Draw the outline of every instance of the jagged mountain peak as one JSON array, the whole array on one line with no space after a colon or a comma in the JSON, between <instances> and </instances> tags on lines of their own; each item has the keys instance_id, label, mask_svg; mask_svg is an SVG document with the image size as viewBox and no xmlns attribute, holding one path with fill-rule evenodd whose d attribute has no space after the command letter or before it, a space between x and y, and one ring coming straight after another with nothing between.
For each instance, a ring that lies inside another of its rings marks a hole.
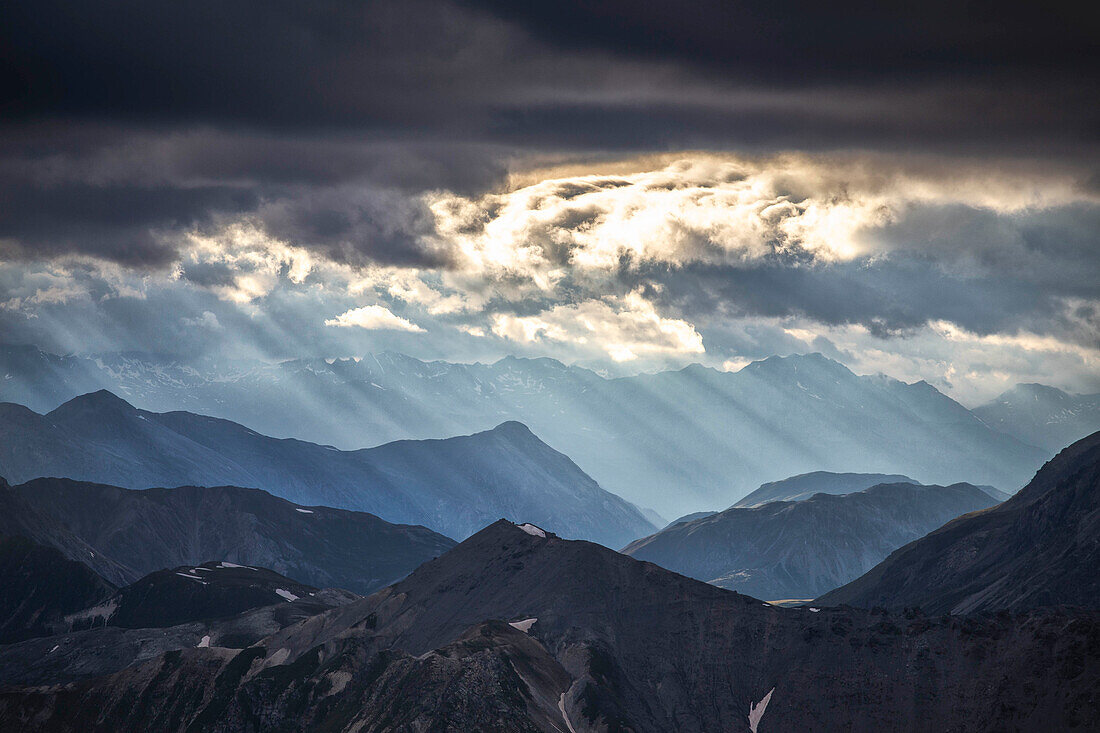
<instances>
[{"instance_id":1,"label":"jagged mountain peak","mask_svg":"<svg viewBox=\"0 0 1100 733\"><path fill-rule=\"evenodd\" d=\"M805 354L794 354L783 356L772 356L752 362L742 369L741 373L760 375L769 375L784 376L804 373L813 374L827 374L835 377L852 378L856 376L849 368L840 362L825 356L819 352L814 352Z\"/></svg>"}]
</instances>

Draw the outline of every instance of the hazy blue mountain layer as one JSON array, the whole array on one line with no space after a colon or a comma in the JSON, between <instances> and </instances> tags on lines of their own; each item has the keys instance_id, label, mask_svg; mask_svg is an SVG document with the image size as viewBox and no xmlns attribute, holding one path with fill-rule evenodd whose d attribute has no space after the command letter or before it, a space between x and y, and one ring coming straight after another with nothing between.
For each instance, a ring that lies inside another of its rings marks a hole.
<instances>
[{"instance_id":1,"label":"hazy blue mountain layer","mask_svg":"<svg viewBox=\"0 0 1100 733\"><path fill-rule=\"evenodd\" d=\"M1056 388L1038 384L1019 384L988 403L974 409L974 413L991 427L1028 443L1045 448L1053 452L1100 429L1100 394L1072 395Z\"/></svg>"},{"instance_id":2,"label":"hazy blue mountain layer","mask_svg":"<svg viewBox=\"0 0 1100 733\"><path fill-rule=\"evenodd\" d=\"M106 390L75 398L43 416L15 404L0 403L0 475L15 483L41 476L57 476L130 488L231 485L260 488L301 505L320 505L370 512L390 522L422 525L459 540L497 518L538 521L566 536L592 539L616 548L655 529L635 506L604 490L565 455L549 447L518 422L507 422L480 434L443 440L401 441L370 449L347 451L301 441L269 438L234 422L184 412L154 413L137 409Z\"/></svg>"},{"instance_id":3,"label":"hazy blue mountain layer","mask_svg":"<svg viewBox=\"0 0 1100 733\"><path fill-rule=\"evenodd\" d=\"M821 470L904 474L924 483L972 482L1011 489L1022 485L1053 452L1028 445L993 428L924 381L910 385L884 376L857 376L842 365L817 354L763 360L731 373L695 365L676 371L614 379L549 359L506 358L490 365L425 362L395 353L370 354L361 359L303 359L274 364L205 359L187 361L143 354L105 354L93 358L45 354L32 347L4 347L0 351L0 397L45 412L76 395L105 387L140 407L155 411L186 410L230 419L269 435L300 438L349 450L400 439L424 439L483 431L509 420L518 420L572 459L607 490L668 517L731 504L761 484L796 473Z\"/></svg>"}]
</instances>

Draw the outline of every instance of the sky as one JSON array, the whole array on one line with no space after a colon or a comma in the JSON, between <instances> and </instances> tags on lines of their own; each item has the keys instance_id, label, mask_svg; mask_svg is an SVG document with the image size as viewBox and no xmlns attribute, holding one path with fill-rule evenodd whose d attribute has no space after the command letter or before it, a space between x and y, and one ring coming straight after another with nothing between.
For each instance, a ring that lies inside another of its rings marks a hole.
<instances>
[{"instance_id":1,"label":"sky","mask_svg":"<svg viewBox=\"0 0 1100 733\"><path fill-rule=\"evenodd\" d=\"M486 361L508 354L552 357L619 375L699 363L730 370L771 354L821 352L860 372L926 380L967 404L981 403L1018 382L1040 382L1079 392L1100 392L1100 87L1095 23L1062 3L1038 9L1002 3L849 4L843 11L812 2L524 2L421 0L351 2L106 0L98 4L43 0L0 8L0 340L62 353L128 350L273 359L396 350L422 358Z\"/></svg>"}]
</instances>

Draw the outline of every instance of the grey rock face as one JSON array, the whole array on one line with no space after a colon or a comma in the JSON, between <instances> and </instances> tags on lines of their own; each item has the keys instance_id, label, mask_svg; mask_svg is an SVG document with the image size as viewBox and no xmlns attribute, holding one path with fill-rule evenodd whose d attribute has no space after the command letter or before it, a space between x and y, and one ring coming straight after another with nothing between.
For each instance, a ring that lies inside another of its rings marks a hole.
<instances>
[{"instance_id":1,"label":"grey rock face","mask_svg":"<svg viewBox=\"0 0 1100 733\"><path fill-rule=\"evenodd\" d=\"M1032 481L1009 500L985 511L963 516L938 530L899 549L860 578L821 597L820 603L891 607L919 606L932 613L981 611L1005 609L1017 610L1060 604L1100 608L1100 498L1100 433L1096 433L1064 449L1038 472Z\"/></svg>"},{"instance_id":2,"label":"grey rock face","mask_svg":"<svg viewBox=\"0 0 1100 733\"><path fill-rule=\"evenodd\" d=\"M654 535L633 542L622 551L629 555L713 584L766 599L811 599L860 576L897 548L924 535L960 515L994 505L996 501L979 488L965 483L944 487L899 483L879 485L847 495L817 494L802 500L773 502L750 508L734 507L720 513L673 525Z\"/></svg>"}]
</instances>

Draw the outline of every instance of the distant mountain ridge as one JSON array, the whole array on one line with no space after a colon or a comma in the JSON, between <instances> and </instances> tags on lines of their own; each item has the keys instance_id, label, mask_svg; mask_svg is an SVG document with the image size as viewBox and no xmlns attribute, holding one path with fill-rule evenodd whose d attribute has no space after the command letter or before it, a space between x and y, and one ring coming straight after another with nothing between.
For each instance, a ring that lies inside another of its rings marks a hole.
<instances>
[{"instance_id":1,"label":"distant mountain ridge","mask_svg":"<svg viewBox=\"0 0 1100 733\"><path fill-rule=\"evenodd\" d=\"M1053 387L1039 384L1019 384L988 403L975 408L973 412L990 426L1031 444L1056 451L1100 429L1100 394L1073 395Z\"/></svg>"},{"instance_id":2,"label":"distant mountain ridge","mask_svg":"<svg viewBox=\"0 0 1100 733\"><path fill-rule=\"evenodd\" d=\"M859 473L840 473L824 471L815 471L764 484L731 506L736 507L754 507L773 501L798 501L820 493L839 495L860 491L879 484L890 483L918 483L907 476L895 474Z\"/></svg>"},{"instance_id":3,"label":"distant mountain ridge","mask_svg":"<svg viewBox=\"0 0 1100 733\"><path fill-rule=\"evenodd\" d=\"M813 598L862 575L895 549L934 530L959 515L994 505L996 500L974 485L926 486L909 483L878 484L861 491L837 495L821 493L800 500L771 502L751 507L733 507L722 512L670 526L653 535L637 540L623 549L625 554L722 587L769 600Z\"/></svg>"},{"instance_id":4,"label":"distant mountain ridge","mask_svg":"<svg viewBox=\"0 0 1100 733\"><path fill-rule=\"evenodd\" d=\"M880 484L903 483L920 483L904 475L865 473L840 473L824 471L815 471L764 484L734 504L733 507L749 508L759 506L772 501L801 501L819 493L840 495L858 492ZM1003 501L1011 495L990 486L977 486L983 491L997 501Z\"/></svg>"},{"instance_id":5,"label":"distant mountain ridge","mask_svg":"<svg viewBox=\"0 0 1100 733\"><path fill-rule=\"evenodd\" d=\"M908 384L882 376L861 377L819 354L764 359L733 373L693 365L680 370L612 379L549 359L504 358L492 364L429 363L395 353L370 354L360 359L299 359L276 364L205 359L189 361L138 354L57 357L29 347L0 347L0 397L45 411L78 394L105 387L143 407L157 411L186 410L228 418L270 435L295 437L350 449L402 439L421 439L483 431L509 420L521 421L611 492L670 517L715 506L727 506L761 484L787 474L818 470L901 473L926 483L970 482L1008 488L1022 485L1050 454L997 431L927 383Z\"/></svg>"},{"instance_id":6,"label":"distant mountain ridge","mask_svg":"<svg viewBox=\"0 0 1100 733\"><path fill-rule=\"evenodd\" d=\"M896 608L918 606L930 613L964 613L1007 609L1018 610L1061 604L1100 608L1100 502L1100 431L1067 447L1041 469L1027 486L1003 503L989 509L960 517L938 530L899 549L858 579L819 598L818 603Z\"/></svg>"},{"instance_id":7,"label":"distant mountain ridge","mask_svg":"<svg viewBox=\"0 0 1100 733\"><path fill-rule=\"evenodd\" d=\"M49 478L33 480L13 487L0 480L0 535L20 535L61 551L67 558L85 563L116 586L124 586L162 568L201 563L211 558L265 567L316 587L338 587L364 594L402 577L423 562L449 550L456 542L421 526L394 525L371 514L318 506L305 508L259 490L234 487L182 487L170 489L130 490L108 485Z\"/></svg>"},{"instance_id":8,"label":"distant mountain ridge","mask_svg":"<svg viewBox=\"0 0 1100 733\"><path fill-rule=\"evenodd\" d=\"M41 476L57 476L130 488L189 486L240 486L260 488L301 505L319 505L370 512L391 522L423 525L459 540L499 517L528 518L561 533L618 546L655 529L635 506L604 490L567 457L539 440L526 426L507 421L484 433L439 440L401 441L358 451L346 451L296 440L272 439L234 422L182 412L154 413L137 409L111 393L103 390L75 398L43 416L19 405L0 403L0 474L17 483Z\"/></svg>"}]
</instances>

